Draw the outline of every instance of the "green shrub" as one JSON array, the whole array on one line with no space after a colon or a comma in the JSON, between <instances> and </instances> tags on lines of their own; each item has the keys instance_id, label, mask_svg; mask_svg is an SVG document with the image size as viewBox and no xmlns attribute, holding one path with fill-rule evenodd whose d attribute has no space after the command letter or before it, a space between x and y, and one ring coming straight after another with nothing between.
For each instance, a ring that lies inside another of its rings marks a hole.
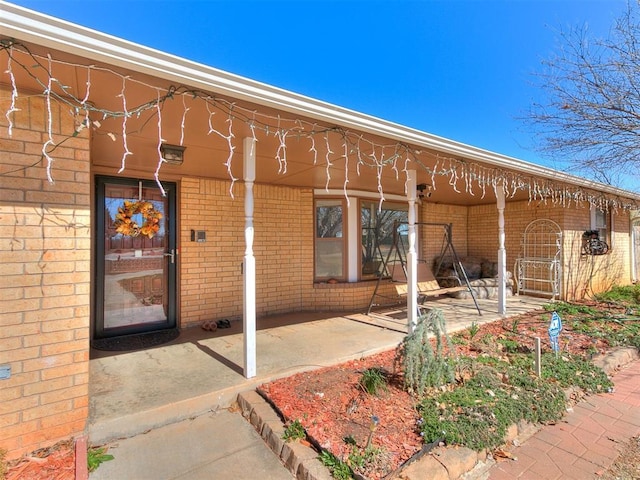
<instances>
[{"instance_id":1,"label":"green shrub","mask_svg":"<svg viewBox=\"0 0 640 480\"><path fill-rule=\"evenodd\" d=\"M547 422L561 418L565 409L565 396L560 387L555 383L536 378L530 374L531 358L527 361L521 360L514 365L494 360L492 365L473 361L474 376L463 384L452 390L424 399L419 406L421 417L419 427L425 443L443 440L448 444L464 445L475 450L494 448L503 443L507 428L522 419L534 423Z\"/></svg>"},{"instance_id":2,"label":"green shrub","mask_svg":"<svg viewBox=\"0 0 640 480\"><path fill-rule=\"evenodd\" d=\"M286 427L282 438L287 442L299 439L303 439L306 438L305 430L300 421L296 419L292 422L289 423Z\"/></svg>"},{"instance_id":3,"label":"green shrub","mask_svg":"<svg viewBox=\"0 0 640 480\"><path fill-rule=\"evenodd\" d=\"M99 448L89 448L87 454L88 471L91 472L95 471L103 462L112 460L114 459L113 455L106 453L106 447L101 447Z\"/></svg>"},{"instance_id":4,"label":"green shrub","mask_svg":"<svg viewBox=\"0 0 640 480\"><path fill-rule=\"evenodd\" d=\"M470 340L472 341L479 331L479 327L477 323L474 321L473 321L468 329L469 335Z\"/></svg>"},{"instance_id":5,"label":"green shrub","mask_svg":"<svg viewBox=\"0 0 640 480\"><path fill-rule=\"evenodd\" d=\"M419 396L423 395L428 388L441 386L454 381L454 369L453 362L444 352L444 345L446 341L449 352L453 352L453 345L446 332L444 314L438 309L432 309L425 315L419 318L416 328L403 339L396 352L396 361L402 364L405 388L411 393ZM436 347L435 352L429 337L435 338Z\"/></svg>"},{"instance_id":6,"label":"green shrub","mask_svg":"<svg viewBox=\"0 0 640 480\"><path fill-rule=\"evenodd\" d=\"M615 303L628 306L636 306L640 305L640 284L635 285L621 286L614 286L611 290L595 295L596 299L600 301Z\"/></svg>"},{"instance_id":7,"label":"green shrub","mask_svg":"<svg viewBox=\"0 0 640 480\"><path fill-rule=\"evenodd\" d=\"M348 480L353 479L353 472L349 465L338 458L333 454L327 450L323 450L318 457L321 462L329 471L333 477L339 480Z\"/></svg>"},{"instance_id":8,"label":"green shrub","mask_svg":"<svg viewBox=\"0 0 640 480\"><path fill-rule=\"evenodd\" d=\"M546 311L551 312L556 311L560 316L571 315L583 314L590 315L594 315L598 312L594 308L584 305L580 305L572 304L564 302L555 302L553 303L547 304L543 307Z\"/></svg>"},{"instance_id":9,"label":"green shrub","mask_svg":"<svg viewBox=\"0 0 640 480\"><path fill-rule=\"evenodd\" d=\"M380 389L387 390L387 374L386 370L380 367L372 367L363 371L359 383L360 387L367 393L371 395L377 395Z\"/></svg>"},{"instance_id":10,"label":"green shrub","mask_svg":"<svg viewBox=\"0 0 640 480\"><path fill-rule=\"evenodd\" d=\"M554 379L564 388L572 386L576 386L589 393L599 393L607 391L614 385L603 370L588 361L576 356L567 355L557 356L552 353L547 353L542 356L542 377L546 379Z\"/></svg>"}]
</instances>

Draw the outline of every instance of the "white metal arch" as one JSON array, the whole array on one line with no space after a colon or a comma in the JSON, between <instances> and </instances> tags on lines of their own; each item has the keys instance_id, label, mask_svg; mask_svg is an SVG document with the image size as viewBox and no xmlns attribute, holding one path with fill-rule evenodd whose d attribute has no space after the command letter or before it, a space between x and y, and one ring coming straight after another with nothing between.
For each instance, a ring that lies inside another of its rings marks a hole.
<instances>
[{"instance_id":1,"label":"white metal arch","mask_svg":"<svg viewBox=\"0 0 640 480\"><path fill-rule=\"evenodd\" d=\"M554 300L561 297L562 249L562 228L555 222L548 219L538 219L533 221L526 227L521 240L521 251L516 263L517 289L518 293L548 296Z\"/></svg>"}]
</instances>

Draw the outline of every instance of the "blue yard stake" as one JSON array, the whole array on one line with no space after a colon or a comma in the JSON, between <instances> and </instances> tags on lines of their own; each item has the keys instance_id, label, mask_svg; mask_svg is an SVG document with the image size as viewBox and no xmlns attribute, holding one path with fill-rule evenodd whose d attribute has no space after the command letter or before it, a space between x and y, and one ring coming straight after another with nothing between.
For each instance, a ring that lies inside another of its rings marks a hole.
<instances>
[{"instance_id":1,"label":"blue yard stake","mask_svg":"<svg viewBox=\"0 0 640 480\"><path fill-rule=\"evenodd\" d=\"M559 343L558 339L559 335L562 330L562 322L560 316L555 311L552 313L550 325L548 330L551 346L553 351L558 355L559 347Z\"/></svg>"}]
</instances>

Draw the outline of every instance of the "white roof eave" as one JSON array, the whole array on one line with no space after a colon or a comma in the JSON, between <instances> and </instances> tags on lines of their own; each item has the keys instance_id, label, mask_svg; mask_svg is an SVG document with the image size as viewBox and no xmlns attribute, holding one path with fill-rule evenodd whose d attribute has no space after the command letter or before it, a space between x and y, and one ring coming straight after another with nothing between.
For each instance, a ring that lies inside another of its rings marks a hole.
<instances>
[{"instance_id":1,"label":"white roof eave","mask_svg":"<svg viewBox=\"0 0 640 480\"><path fill-rule=\"evenodd\" d=\"M422 148L429 148L448 154L533 176L545 178L640 201L640 195L579 177L440 137L331 104L239 76L90 29L0 0L0 31L4 37L11 37L46 47L78 55L93 60L154 76L169 81L208 91L349 128L385 137Z\"/></svg>"}]
</instances>

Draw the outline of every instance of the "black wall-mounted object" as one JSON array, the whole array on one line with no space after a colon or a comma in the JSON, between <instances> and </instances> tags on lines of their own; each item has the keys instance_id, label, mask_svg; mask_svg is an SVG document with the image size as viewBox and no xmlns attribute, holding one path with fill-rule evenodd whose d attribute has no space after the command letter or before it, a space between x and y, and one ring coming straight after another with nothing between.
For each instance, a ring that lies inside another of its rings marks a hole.
<instances>
[{"instance_id":1,"label":"black wall-mounted object","mask_svg":"<svg viewBox=\"0 0 640 480\"><path fill-rule=\"evenodd\" d=\"M191 241L203 243L204 242L206 242L206 231L201 231L191 229Z\"/></svg>"}]
</instances>

